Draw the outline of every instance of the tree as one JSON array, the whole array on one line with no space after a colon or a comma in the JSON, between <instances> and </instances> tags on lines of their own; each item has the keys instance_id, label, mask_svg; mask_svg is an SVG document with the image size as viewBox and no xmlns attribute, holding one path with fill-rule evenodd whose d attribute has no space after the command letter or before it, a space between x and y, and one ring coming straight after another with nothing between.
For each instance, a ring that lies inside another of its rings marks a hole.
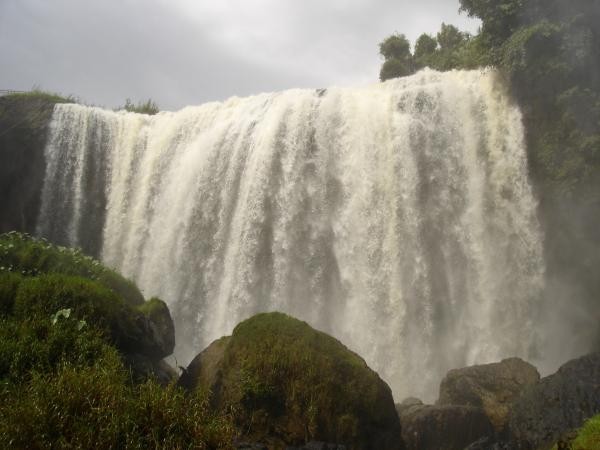
<instances>
[{"instance_id":1,"label":"tree","mask_svg":"<svg viewBox=\"0 0 600 450\"><path fill-rule=\"evenodd\" d=\"M380 80L385 81L389 79L406 76L410 75L414 73L414 68L406 63L406 62L393 58L385 61L381 68L380 75Z\"/></svg>"},{"instance_id":2,"label":"tree","mask_svg":"<svg viewBox=\"0 0 600 450\"><path fill-rule=\"evenodd\" d=\"M404 34L395 34L385 39L384 41L379 44L380 53L386 60L395 59L402 61L409 61L412 57L410 49L410 43Z\"/></svg>"},{"instance_id":3,"label":"tree","mask_svg":"<svg viewBox=\"0 0 600 450\"><path fill-rule=\"evenodd\" d=\"M424 33L417 40L415 45L414 58L422 58L434 54L438 46L438 41L433 37L428 34Z\"/></svg>"},{"instance_id":4,"label":"tree","mask_svg":"<svg viewBox=\"0 0 600 450\"><path fill-rule=\"evenodd\" d=\"M430 67L434 67L434 61L438 46L437 39L425 33L424 32L417 40L415 44L414 59L416 68L419 69L429 66Z\"/></svg>"},{"instance_id":5,"label":"tree","mask_svg":"<svg viewBox=\"0 0 600 450\"><path fill-rule=\"evenodd\" d=\"M379 44L380 54L386 59L380 71L380 80L383 81L393 78L410 75L415 72L413 57L410 48L410 43L404 34L393 34Z\"/></svg>"},{"instance_id":6,"label":"tree","mask_svg":"<svg viewBox=\"0 0 600 450\"><path fill-rule=\"evenodd\" d=\"M458 30L458 28L452 25L447 25L444 23L442 23L441 28L437 35L437 43L439 44L440 50L445 51L454 51L465 42L469 35Z\"/></svg>"}]
</instances>

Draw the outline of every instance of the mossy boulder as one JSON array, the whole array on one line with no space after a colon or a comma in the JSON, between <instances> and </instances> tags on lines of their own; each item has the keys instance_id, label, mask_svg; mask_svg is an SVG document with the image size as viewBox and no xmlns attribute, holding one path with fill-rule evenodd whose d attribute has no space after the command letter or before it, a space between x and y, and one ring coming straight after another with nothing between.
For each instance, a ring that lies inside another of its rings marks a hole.
<instances>
[{"instance_id":1,"label":"mossy boulder","mask_svg":"<svg viewBox=\"0 0 600 450\"><path fill-rule=\"evenodd\" d=\"M267 313L255 316L239 324L230 336L216 341L194 359L180 379L179 384L190 390L211 390L213 404L218 410L231 412L242 440L252 442L263 442L274 449L288 445L299 446L311 441L317 441L343 444L349 449L403 449L399 420L395 410L390 388L367 365L364 360L329 335L315 330L306 323L280 313Z\"/></svg>"},{"instance_id":2,"label":"mossy boulder","mask_svg":"<svg viewBox=\"0 0 600 450\"><path fill-rule=\"evenodd\" d=\"M8 319L24 322L31 319L55 317L60 318L59 312L64 311L69 319L76 320L80 327L86 326L94 329L108 343L116 348L130 365L136 375L145 377L155 372L169 375L159 361L172 353L175 344L174 327L168 308L164 302L155 298L145 303L140 292L134 284L78 251L52 245L43 240L39 240L18 233L0 234L0 315Z\"/></svg>"}]
</instances>

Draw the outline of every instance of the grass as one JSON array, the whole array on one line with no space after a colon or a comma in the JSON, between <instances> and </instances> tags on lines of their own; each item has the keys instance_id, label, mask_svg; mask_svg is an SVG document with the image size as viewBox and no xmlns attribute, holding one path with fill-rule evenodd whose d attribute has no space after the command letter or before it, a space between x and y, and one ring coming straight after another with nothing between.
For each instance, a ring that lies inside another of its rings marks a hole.
<instances>
[{"instance_id":1,"label":"grass","mask_svg":"<svg viewBox=\"0 0 600 450\"><path fill-rule=\"evenodd\" d=\"M140 102L136 104L134 103L128 98L125 103L122 107L117 108L117 110L123 110L131 112L150 115L154 115L161 111L157 103L150 99L146 101Z\"/></svg>"},{"instance_id":2,"label":"grass","mask_svg":"<svg viewBox=\"0 0 600 450\"><path fill-rule=\"evenodd\" d=\"M9 94L1 97L5 100L12 101L19 101L40 100L49 103L79 103L79 99L72 95L65 96L61 94L42 90L38 88L35 88L30 91L24 92L18 92Z\"/></svg>"},{"instance_id":3,"label":"grass","mask_svg":"<svg viewBox=\"0 0 600 450\"><path fill-rule=\"evenodd\" d=\"M600 415L596 415L585 422L582 428L578 430L576 437L570 444L570 450L600 450ZM556 444L551 450L557 450L558 446Z\"/></svg>"},{"instance_id":4,"label":"grass","mask_svg":"<svg viewBox=\"0 0 600 450\"><path fill-rule=\"evenodd\" d=\"M19 384L9 383L5 377L0 385L0 447L28 449L47 448L122 448L144 449L148 448L197 449L232 448L233 430L227 416L217 416L209 409L205 393L200 392L194 395L185 395L181 389L171 385L165 388L150 380L141 384L132 383L116 352L107 351L98 356L93 364L87 365L64 361L58 365L56 371L32 370L28 379Z\"/></svg>"}]
</instances>

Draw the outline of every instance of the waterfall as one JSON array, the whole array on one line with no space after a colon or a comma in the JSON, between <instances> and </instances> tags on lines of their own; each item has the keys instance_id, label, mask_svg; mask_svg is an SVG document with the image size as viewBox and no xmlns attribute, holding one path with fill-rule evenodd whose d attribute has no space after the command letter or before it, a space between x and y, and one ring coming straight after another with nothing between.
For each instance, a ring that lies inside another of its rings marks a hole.
<instances>
[{"instance_id":1,"label":"waterfall","mask_svg":"<svg viewBox=\"0 0 600 450\"><path fill-rule=\"evenodd\" d=\"M334 336L360 355L390 384L397 400L409 394L435 400L438 383L448 369L513 356L530 357L536 346L535 323L543 280L542 236L536 216L536 203L529 183L521 115L492 70L441 72L426 70L415 75L365 87L288 91L227 100L150 116L77 105L56 105L45 152L47 167L37 233L52 240L88 250L138 284L146 297L157 296L168 302L177 328L176 358L183 365L214 339L229 333L238 322L258 312L278 310L289 313Z\"/></svg>"}]
</instances>

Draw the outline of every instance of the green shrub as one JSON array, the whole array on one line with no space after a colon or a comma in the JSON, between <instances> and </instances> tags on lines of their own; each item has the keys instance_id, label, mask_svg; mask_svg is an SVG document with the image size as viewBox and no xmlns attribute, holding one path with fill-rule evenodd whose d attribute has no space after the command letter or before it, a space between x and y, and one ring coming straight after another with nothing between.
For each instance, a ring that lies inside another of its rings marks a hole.
<instances>
[{"instance_id":1,"label":"green shrub","mask_svg":"<svg viewBox=\"0 0 600 450\"><path fill-rule=\"evenodd\" d=\"M10 272L0 272L0 316L12 313L15 299L18 288L23 278L21 275Z\"/></svg>"},{"instance_id":2,"label":"green shrub","mask_svg":"<svg viewBox=\"0 0 600 450\"><path fill-rule=\"evenodd\" d=\"M0 271L7 271L19 273L26 276L33 276L45 273L56 273L77 276L97 281L121 297L128 303L132 305L140 305L144 303L144 299L136 285L115 272L103 266L100 262L84 254L79 250L53 245L43 239L37 239L25 234L13 232L0 235Z\"/></svg>"},{"instance_id":3,"label":"green shrub","mask_svg":"<svg viewBox=\"0 0 600 450\"><path fill-rule=\"evenodd\" d=\"M575 439L572 444L572 450L587 450L600 449L600 414L587 421L579 431Z\"/></svg>"},{"instance_id":4,"label":"green shrub","mask_svg":"<svg viewBox=\"0 0 600 450\"><path fill-rule=\"evenodd\" d=\"M117 108L117 110L123 110L131 112L150 115L154 115L160 112L159 105L158 107L157 103L150 99L144 102L140 102L136 104L132 102L128 97L125 103L122 107Z\"/></svg>"},{"instance_id":5,"label":"green shrub","mask_svg":"<svg viewBox=\"0 0 600 450\"><path fill-rule=\"evenodd\" d=\"M115 352L100 335L96 330L89 328L80 329L76 320L61 320L53 325L49 317L34 317L22 320L7 318L0 320L0 380L17 384L27 381L33 373L41 373L46 374L53 373L60 364L69 364L79 366L87 366Z\"/></svg>"}]
</instances>

